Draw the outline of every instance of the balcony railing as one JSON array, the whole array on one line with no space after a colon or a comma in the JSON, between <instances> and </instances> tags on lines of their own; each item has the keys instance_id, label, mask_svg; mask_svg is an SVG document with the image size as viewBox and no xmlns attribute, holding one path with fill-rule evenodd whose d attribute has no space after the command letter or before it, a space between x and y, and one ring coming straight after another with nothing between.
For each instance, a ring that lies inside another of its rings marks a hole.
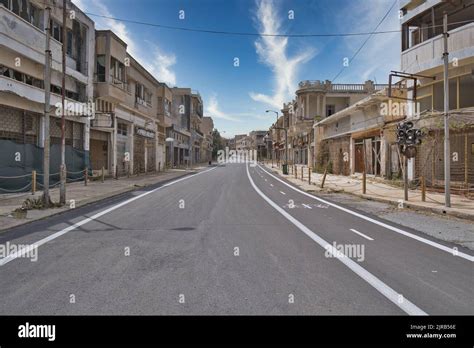
<instances>
[{"instance_id":1,"label":"balcony railing","mask_svg":"<svg viewBox=\"0 0 474 348\"><path fill-rule=\"evenodd\" d=\"M375 91L381 90L388 87L388 84L375 84L371 81L367 81L366 83L362 84L334 84L329 81L311 80L306 80L299 83L299 88L302 89L308 88L311 89L318 89L324 92L349 93L369 93Z\"/></svg>"},{"instance_id":2,"label":"balcony railing","mask_svg":"<svg viewBox=\"0 0 474 348\"><path fill-rule=\"evenodd\" d=\"M443 49L443 36L439 35L416 45L402 52L401 57L401 69L408 73L419 73L432 68L442 65ZM474 56L474 23L471 23L449 31L448 44L450 52L450 57L454 57L461 59Z\"/></svg>"}]
</instances>

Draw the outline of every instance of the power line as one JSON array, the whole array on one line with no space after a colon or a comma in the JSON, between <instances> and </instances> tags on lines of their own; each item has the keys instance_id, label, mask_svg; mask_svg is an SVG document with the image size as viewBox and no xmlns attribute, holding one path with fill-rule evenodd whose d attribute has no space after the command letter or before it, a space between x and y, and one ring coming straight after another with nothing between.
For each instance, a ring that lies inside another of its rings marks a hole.
<instances>
[{"instance_id":1,"label":"power line","mask_svg":"<svg viewBox=\"0 0 474 348\"><path fill-rule=\"evenodd\" d=\"M274 34L251 32L239 32L192 28L166 25L121 18L86 12L82 12L87 15L116 21L148 26L165 29L182 31L224 35L237 36L268 37L287 37L291 38L320 37L341 37L360 36L384 34L401 33L400 29L395 30L377 31L376 30L387 16L390 11L389 11L373 32L338 33L321 33L299 34ZM474 22L474 20L463 21L450 23L450 25L472 22ZM431 26L427 26L426 28L433 28L443 26L441 25L435 25ZM392 9L397 1L395 1L390 10Z\"/></svg>"},{"instance_id":2,"label":"power line","mask_svg":"<svg viewBox=\"0 0 474 348\"><path fill-rule=\"evenodd\" d=\"M175 26L164 25L155 23L145 22L127 19L108 16L87 12L83 12L87 15L107 19L134 24L144 25L149 26L166 29L193 32L227 35L238 36L254 36L258 37L262 36L267 37L296 37L294 38L303 37L334 37L357 36L380 34L385 34L401 32L401 30L391 30L376 32L341 33L299 34L274 34L251 32L243 32L225 31L205 29L190 28Z\"/></svg>"},{"instance_id":3,"label":"power line","mask_svg":"<svg viewBox=\"0 0 474 348\"><path fill-rule=\"evenodd\" d=\"M173 26L128 19L109 16L88 12L82 12L87 15L111 20L128 23L148 26L165 29L192 32L235 36L272 37L293 37L297 38L314 37L341 37L360 36L384 34L400 33L403 31L399 29L395 30L377 31L376 30L381 23L380 22L374 31L368 32L340 33L320 33L298 34L273 34L253 32L239 32L192 28ZM474 22L474 20L467 20L463 21L454 22L447 24L450 26ZM438 25L426 26L426 29L434 28L443 26L442 24ZM50 7L62 9L62 5L52 5L51 3ZM387 13L382 20L384 20L388 14ZM397 1L391 6L393 7Z\"/></svg>"},{"instance_id":4,"label":"power line","mask_svg":"<svg viewBox=\"0 0 474 348\"><path fill-rule=\"evenodd\" d=\"M395 0L389 9L382 18L377 25L374 30L373 33L377 32L376 31L383 22L387 17L397 3L399 1ZM366 39L355 53L348 62L350 66L350 64L356 57L372 36L372 32ZM330 82L334 82L340 75L343 72L345 67L343 67ZM400 31L401 30L397 31L400 32Z\"/></svg>"}]
</instances>

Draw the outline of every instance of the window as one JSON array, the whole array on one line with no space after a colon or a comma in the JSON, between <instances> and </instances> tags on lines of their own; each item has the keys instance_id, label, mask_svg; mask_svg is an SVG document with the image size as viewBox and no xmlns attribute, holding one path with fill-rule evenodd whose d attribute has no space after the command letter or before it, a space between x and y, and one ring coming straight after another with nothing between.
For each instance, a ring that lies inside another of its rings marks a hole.
<instances>
[{"instance_id":1,"label":"window","mask_svg":"<svg viewBox=\"0 0 474 348\"><path fill-rule=\"evenodd\" d=\"M152 93L148 90L145 88L145 99L146 103L150 105L151 107L152 99Z\"/></svg>"},{"instance_id":2,"label":"window","mask_svg":"<svg viewBox=\"0 0 474 348\"><path fill-rule=\"evenodd\" d=\"M125 80L124 65L116 59L112 57L111 56L110 75L114 78L114 84L116 79L119 82L125 82ZM104 65L105 67L105 62Z\"/></svg>"},{"instance_id":3,"label":"window","mask_svg":"<svg viewBox=\"0 0 474 348\"><path fill-rule=\"evenodd\" d=\"M459 77L459 108L474 107L474 72L471 74Z\"/></svg>"},{"instance_id":4,"label":"window","mask_svg":"<svg viewBox=\"0 0 474 348\"><path fill-rule=\"evenodd\" d=\"M442 81L433 85L433 91L434 109L438 111L444 111L444 82ZM457 84L456 79L449 79L449 109L452 110L457 108Z\"/></svg>"},{"instance_id":5,"label":"window","mask_svg":"<svg viewBox=\"0 0 474 348\"><path fill-rule=\"evenodd\" d=\"M96 68L97 82L105 82L105 75L106 69L105 62L106 56L104 55L97 55L97 63Z\"/></svg>"},{"instance_id":6,"label":"window","mask_svg":"<svg viewBox=\"0 0 474 348\"><path fill-rule=\"evenodd\" d=\"M43 11L39 8L31 4L30 5L30 11L29 22L38 28L42 30L43 30Z\"/></svg>"},{"instance_id":7,"label":"window","mask_svg":"<svg viewBox=\"0 0 474 348\"><path fill-rule=\"evenodd\" d=\"M62 42L62 27L59 23L54 20L51 20L50 23L50 28L51 36L55 39L60 42Z\"/></svg>"},{"instance_id":8,"label":"window","mask_svg":"<svg viewBox=\"0 0 474 348\"><path fill-rule=\"evenodd\" d=\"M326 105L326 117L328 117L335 113L335 105Z\"/></svg>"},{"instance_id":9,"label":"window","mask_svg":"<svg viewBox=\"0 0 474 348\"><path fill-rule=\"evenodd\" d=\"M127 133L128 128L126 124L122 123L118 123L117 126L117 134L125 136L127 136L128 131Z\"/></svg>"},{"instance_id":10,"label":"window","mask_svg":"<svg viewBox=\"0 0 474 348\"><path fill-rule=\"evenodd\" d=\"M145 90L144 86L139 83L136 83L135 88L135 98L136 102L144 102L145 94Z\"/></svg>"},{"instance_id":11,"label":"window","mask_svg":"<svg viewBox=\"0 0 474 348\"><path fill-rule=\"evenodd\" d=\"M73 34L71 30L67 30L67 45L66 52L68 56L72 57L73 49Z\"/></svg>"}]
</instances>

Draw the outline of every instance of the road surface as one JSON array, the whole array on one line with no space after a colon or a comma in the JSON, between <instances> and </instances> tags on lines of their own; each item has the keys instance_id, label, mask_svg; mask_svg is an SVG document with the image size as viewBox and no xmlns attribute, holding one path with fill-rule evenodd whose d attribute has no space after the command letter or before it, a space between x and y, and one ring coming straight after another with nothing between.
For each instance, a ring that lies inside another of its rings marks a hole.
<instances>
[{"instance_id":1,"label":"road surface","mask_svg":"<svg viewBox=\"0 0 474 348\"><path fill-rule=\"evenodd\" d=\"M204 170L196 174L163 184L129 193L10 230L0 234L0 245L37 245L37 261L33 262L26 255L12 254L0 260L0 314L54 315L111 314L164 314L205 315L220 314L385 315L437 315L474 314L474 296L473 252L453 244L439 241L419 232L300 191L264 168L247 164L226 164Z\"/></svg>"}]
</instances>

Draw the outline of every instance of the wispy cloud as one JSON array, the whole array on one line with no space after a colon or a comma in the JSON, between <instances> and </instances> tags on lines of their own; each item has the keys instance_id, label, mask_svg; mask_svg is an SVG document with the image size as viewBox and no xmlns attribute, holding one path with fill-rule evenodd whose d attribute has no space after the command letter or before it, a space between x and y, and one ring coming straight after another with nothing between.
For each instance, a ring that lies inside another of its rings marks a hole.
<instances>
[{"instance_id":1,"label":"wispy cloud","mask_svg":"<svg viewBox=\"0 0 474 348\"><path fill-rule=\"evenodd\" d=\"M274 82L273 95L251 92L250 95L253 100L258 101L277 108L281 108L284 102L292 97L296 89L298 66L308 61L314 57L316 53L315 49L307 46L304 50L292 57L288 56L287 51L289 39L284 37L262 36L255 42L256 51L260 60L272 70L274 77ZM257 11L255 20L260 33L271 34L280 33L281 27L281 21L271 1L267 0L258 0L257 5Z\"/></svg>"},{"instance_id":2,"label":"wispy cloud","mask_svg":"<svg viewBox=\"0 0 474 348\"><path fill-rule=\"evenodd\" d=\"M219 105L216 94L212 94L214 95L211 95L207 103L206 112L211 117L225 120L229 121L240 122L240 120L239 119L224 112L220 110Z\"/></svg>"},{"instance_id":3,"label":"wispy cloud","mask_svg":"<svg viewBox=\"0 0 474 348\"><path fill-rule=\"evenodd\" d=\"M143 42L147 47L143 49L137 45L138 40L134 39L132 34L124 23L110 18L94 17L95 24L97 29L110 29L127 44L127 51L144 66L148 70L152 73L155 78L172 86L176 86L176 74L172 68L176 63L176 56L173 54L166 53L155 43L144 41ZM113 15L105 4L99 0L72 0L83 11L97 14L106 17L113 17Z\"/></svg>"},{"instance_id":4,"label":"wispy cloud","mask_svg":"<svg viewBox=\"0 0 474 348\"><path fill-rule=\"evenodd\" d=\"M358 55L339 77L337 82L362 82L368 79L380 78L378 83L384 83L388 77L389 71L398 69L400 65L400 33L391 33L387 34L377 34L372 36ZM336 27L338 32L371 32L388 10L392 4L394 0L365 0L351 2L342 9L335 21ZM341 59L341 66L344 57L350 58L356 51L367 37L362 36L360 37L349 37L344 40L344 47ZM398 7L396 5L378 29L378 31L391 30L395 30L399 29Z\"/></svg>"}]
</instances>

